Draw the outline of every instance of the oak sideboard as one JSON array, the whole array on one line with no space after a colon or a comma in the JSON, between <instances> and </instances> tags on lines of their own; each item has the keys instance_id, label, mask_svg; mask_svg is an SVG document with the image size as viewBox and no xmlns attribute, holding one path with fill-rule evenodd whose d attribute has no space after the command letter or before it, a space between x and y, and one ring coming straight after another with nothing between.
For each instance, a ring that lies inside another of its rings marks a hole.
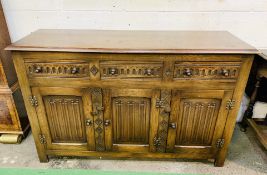
<instances>
[{"instance_id":1,"label":"oak sideboard","mask_svg":"<svg viewBox=\"0 0 267 175\"><path fill-rule=\"evenodd\" d=\"M227 148L230 143L237 115L254 56L258 51L253 47L243 42L227 32L205 31L128 31L67 30L39 30L11 45L6 50L12 50L12 55L30 122L40 161L47 162L49 156L79 156L103 158L173 159L179 158L200 159L209 159L214 160L215 166L223 166L227 152Z\"/></svg>"}]
</instances>

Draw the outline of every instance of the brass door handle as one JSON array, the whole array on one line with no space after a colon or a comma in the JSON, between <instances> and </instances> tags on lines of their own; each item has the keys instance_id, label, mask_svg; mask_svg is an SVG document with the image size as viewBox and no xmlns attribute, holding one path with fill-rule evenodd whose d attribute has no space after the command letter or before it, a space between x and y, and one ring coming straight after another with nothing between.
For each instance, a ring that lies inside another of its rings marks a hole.
<instances>
[{"instance_id":1,"label":"brass door handle","mask_svg":"<svg viewBox=\"0 0 267 175\"><path fill-rule=\"evenodd\" d=\"M190 68L186 68L185 70L184 68L184 75L188 76L192 76L192 70Z\"/></svg>"},{"instance_id":2,"label":"brass door handle","mask_svg":"<svg viewBox=\"0 0 267 175\"><path fill-rule=\"evenodd\" d=\"M229 75L229 71L228 71L225 69L223 69L221 73L222 73L223 76L228 77Z\"/></svg>"},{"instance_id":3,"label":"brass door handle","mask_svg":"<svg viewBox=\"0 0 267 175\"><path fill-rule=\"evenodd\" d=\"M170 123L169 126L170 128L175 129L176 129L176 123Z\"/></svg>"},{"instance_id":4,"label":"brass door handle","mask_svg":"<svg viewBox=\"0 0 267 175\"><path fill-rule=\"evenodd\" d=\"M145 71L145 75L149 75L147 76L153 75L153 70L151 69L146 69Z\"/></svg>"},{"instance_id":5,"label":"brass door handle","mask_svg":"<svg viewBox=\"0 0 267 175\"><path fill-rule=\"evenodd\" d=\"M42 72L42 68L39 66L38 65L35 69L35 73L41 73Z\"/></svg>"},{"instance_id":6,"label":"brass door handle","mask_svg":"<svg viewBox=\"0 0 267 175\"><path fill-rule=\"evenodd\" d=\"M74 67L75 68L71 68L71 73L74 74L78 73L78 68Z\"/></svg>"},{"instance_id":7,"label":"brass door handle","mask_svg":"<svg viewBox=\"0 0 267 175\"><path fill-rule=\"evenodd\" d=\"M110 68L109 70L109 74L112 75L118 74L117 73L117 69L115 68Z\"/></svg>"},{"instance_id":8,"label":"brass door handle","mask_svg":"<svg viewBox=\"0 0 267 175\"><path fill-rule=\"evenodd\" d=\"M93 124L92 120L88 119L87 119L85 123L86 123L86 126L91 126Z\"/></svg>"},{"instance_id":9,"label":"brass door handle","mask_svg":"<svg viewBox=\"0 0 267 175\"><path fill-rule=\"evenodd\" d=\"M111 120L105 120L104 123L105 126L109 126L111 124Z\"/></svg>"}]
</instances>

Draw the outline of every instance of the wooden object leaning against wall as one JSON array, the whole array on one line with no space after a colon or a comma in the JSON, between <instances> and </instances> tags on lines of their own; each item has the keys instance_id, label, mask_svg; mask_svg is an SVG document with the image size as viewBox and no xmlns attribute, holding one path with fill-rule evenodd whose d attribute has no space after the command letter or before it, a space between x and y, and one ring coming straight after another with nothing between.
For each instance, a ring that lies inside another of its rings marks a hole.
<instances>
[{"instance_id":1,"label":"wooden object leaning against wall","mask_svg":"<svg viewBox=\"0 0 267 175\"><path fill-rule=\"evenodd\" d=\"M11 43L10 37L4 15L1 3L0 1L0 143L20 143L23 137L26 136L27 132L29 129L29 123L20 88L17 78L13 62L11 58L11 54L10 51L5 51L4 48Z\"/></svg>"}]
</instances>

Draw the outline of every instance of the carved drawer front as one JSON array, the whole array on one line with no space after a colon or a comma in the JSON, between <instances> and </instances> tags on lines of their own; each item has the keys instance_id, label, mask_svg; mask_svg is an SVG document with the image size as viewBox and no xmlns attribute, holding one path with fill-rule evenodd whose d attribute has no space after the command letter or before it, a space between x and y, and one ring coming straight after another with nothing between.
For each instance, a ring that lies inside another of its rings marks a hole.
<instances>
[{"instance_id":1,"label":"carved drawer front","mask_svg":"<svg viewBox=\"0 0 267 175\"><path fill-rule=\"evenodd\" d=\"M27 73L29 77L45 77L72 78L89 78L90 74L89 73L89 63L85 62L70 63L58 62L54 62L52 63L27 63L25 64L26 66Z\"/></svg>"},{"instance_id":2,"label":"carved drawer front","mask_svg":"<svg viewBox=\"0 0 267 175\"><path fill-rule=\"evenodd\" d=\"M143 62L123 61L102 61L100 63L101 79L141 79L147 79L160 80L162 77L163 63L161 62Z\"/></svg>"},{"instance_id":3,"label":"carved drawer front","mask_svg":"<svg viewBox=\"0 0 267 175\"><path fill-rule=\"evenodd\" d=\"M174 79L178 79L176 80L183 79L237 79L239 72L241 62L176 62L174 68Z\"/></svg>"}]
</instances>

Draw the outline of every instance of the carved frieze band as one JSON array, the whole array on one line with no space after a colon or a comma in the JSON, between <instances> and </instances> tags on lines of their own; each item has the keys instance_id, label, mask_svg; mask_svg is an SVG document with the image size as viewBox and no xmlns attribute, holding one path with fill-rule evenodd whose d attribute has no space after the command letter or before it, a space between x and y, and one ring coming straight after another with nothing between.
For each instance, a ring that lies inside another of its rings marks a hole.
<instances>
[{"instance_id":1,"label":"carved frieze band","mask_svg":"<svg viewBox=\"0 0 267 175\"><path fill-rule=\"evenodd\" d=\"M238 77L240 66L240 64L219 64L214 63L210 64L206 63L200 64L195 64L191 63L193 64L175 64L174 73L174 78L177 79L182 79L186 78L195 79L235 79Z\"/></svg>"},{"instance_id":2,"label":"carved frieze band","mask_svg":"<svg viewBox=\"0 0 267 175\"><path fill-rule=\"evenodd\" d=\"M90 89L92 101L92 106L93 110L92 114L94 119L94 123L95 137L96 151L103 151L105 150L104 137L103 114L102 93L102 89L100 88L92 88Z\"/></svg>"},{"instance_id":3,"label":"carved frieze band","mask_svg":"<svg viewBox=\"0 0 267 175\"><path fill-rule=\"evenodd\" d=\"M51 77L89 77L89 64L87 63L27 63L25 64L26 66L27 74L30 76L38 77L43 77L47 76Z\"/></svg>"},{"instance_id":4,"label":"carved frieze band","mask_svg":"<svg viewBox=\"0 0 267 175\"><path fill-rule=\"evenodd\" d=\"M146 62L139 62L135 63L127 62L115 62L117 63L111 62L106 61L101 63L100 64L101 77L102 79L121 78L162 78L162 74L163 66L162 62L154 62L150 63Z\"/></svg>"}]
</instances>

